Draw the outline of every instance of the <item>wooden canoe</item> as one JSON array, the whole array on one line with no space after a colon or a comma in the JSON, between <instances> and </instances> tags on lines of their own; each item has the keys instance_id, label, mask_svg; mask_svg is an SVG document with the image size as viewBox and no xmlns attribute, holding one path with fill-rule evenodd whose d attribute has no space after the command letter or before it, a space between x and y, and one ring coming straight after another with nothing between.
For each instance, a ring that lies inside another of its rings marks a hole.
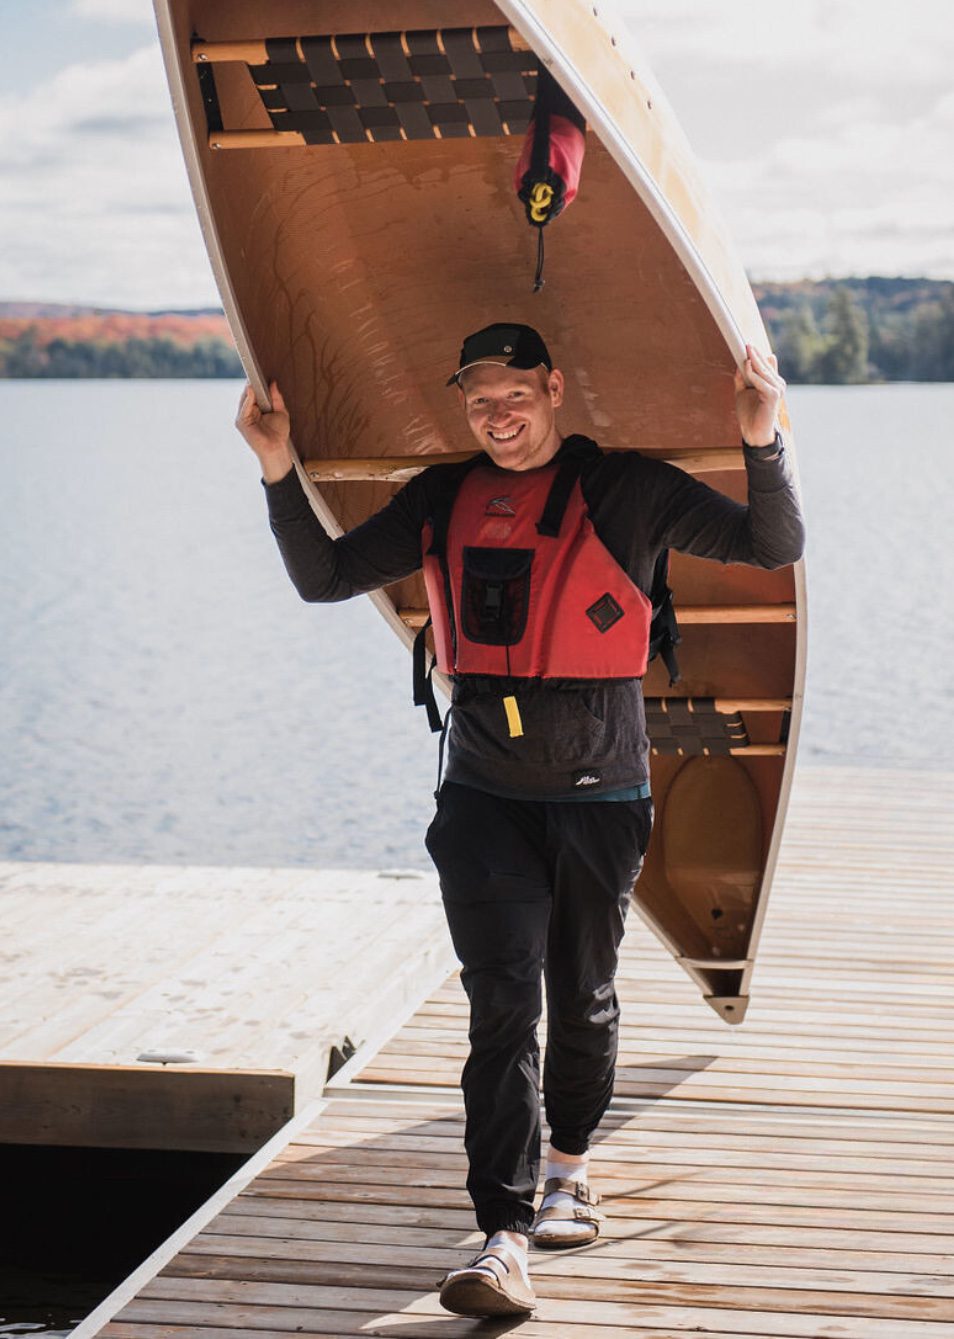
<instances>
[{"instance_id":1,"label":"wooden canoe","mask_svg":"<svg viewBox=\"0 0 954 1339\"><path fill-rule=\"evenodd\" d=\"M568 380L563 429L592 435L606 448L632 448L673 461L730 495L744 499L745 481L731 375L747 340L769 347L756 304L677 124L623 23L607 7L567 0L156 0L160 35L183 148L209 255L244 365L263 405L268 378L277 377L290 406L300 469L316 512L333 535L364 520L415 470L468 448L455 395L444 387L463 335L493 320L525 321L541 329ZM634 903L723 1019L741 1022L790 788L804 681L803 568L770 572L673 556L672 580L682 632L682 684L671 690L663 666L653 665L645 683L653 741L652 782L658 821ZM531 292L536 240L511 185L541 61L587 117L588 143L579 199L547 229L547 283L539 295ZM393 630L409 645L424 615L423 582L416 576L371 597Z\"/></svg>"}]
</instances>

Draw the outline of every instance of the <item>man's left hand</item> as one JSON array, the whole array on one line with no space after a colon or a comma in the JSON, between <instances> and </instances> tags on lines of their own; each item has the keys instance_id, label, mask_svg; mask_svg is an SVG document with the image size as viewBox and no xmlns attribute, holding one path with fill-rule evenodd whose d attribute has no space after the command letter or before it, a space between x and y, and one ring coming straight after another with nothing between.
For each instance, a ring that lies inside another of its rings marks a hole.
<instances>
[{"instance_id":1,"label":"man's left hand","mask_svg":"<svg viewBox=\"0 0 954 1339\"><path fill-rule=\"evenodd\" d=\"M765 355L753 345L746 344L747 357L741 368L736 368L735 376L736 412L743 439L749 446L769 446L775 439L778 406L786 387L784 379L778 374L777 358L773 354Z\"/></svg>"}]
</instances>

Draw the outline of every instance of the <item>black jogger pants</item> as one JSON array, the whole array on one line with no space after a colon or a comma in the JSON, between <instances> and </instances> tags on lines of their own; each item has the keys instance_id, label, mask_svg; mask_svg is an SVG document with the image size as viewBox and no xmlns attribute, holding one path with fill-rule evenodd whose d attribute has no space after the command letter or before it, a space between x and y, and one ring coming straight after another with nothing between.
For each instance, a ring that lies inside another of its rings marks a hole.
<instances>
[{"instance_id":1,"label":"black jogger pants","mask_svg":"<svg viewBox=\"0 0 954 1339\"><path fill-rule=\"evenodd\" d=\"M465 1102L469 1189L480 1228L489 1235L500 1229L526 1233L533 1216L540 1157L539 1054L536 1031L542 1010L541 977L546 980L548 1028L543 1088L553 1147L569 1154L583 1153L612 1096L619 1013L614 980L629 895L648 842L652 821L651 800L562 802L505 799L460 784L444 783L425 843L438 871L446 914L470 1006L470 1051L461 1079Z\"/></svg>"}]
</instances>

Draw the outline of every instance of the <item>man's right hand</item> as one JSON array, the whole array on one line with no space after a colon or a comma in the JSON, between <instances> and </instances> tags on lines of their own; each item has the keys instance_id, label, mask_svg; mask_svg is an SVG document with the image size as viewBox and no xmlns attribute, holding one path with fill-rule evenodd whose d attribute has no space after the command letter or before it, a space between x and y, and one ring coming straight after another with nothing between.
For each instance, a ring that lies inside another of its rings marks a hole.
<instances>
[{"instance_id":1,"label":"man's right hand","mask_svg":"<svg viewBox=\"0 0 954 1339\"><path fill-rule=\"evenodd\" d=\"M290 447L290 418L276 381L272 381L268 387L272 407L270 411L260 410L251 386L246 384L240 403L235 425L259 460L265 483L276 482L285 477L294 465Z\"/></svg>"}]
</instances>

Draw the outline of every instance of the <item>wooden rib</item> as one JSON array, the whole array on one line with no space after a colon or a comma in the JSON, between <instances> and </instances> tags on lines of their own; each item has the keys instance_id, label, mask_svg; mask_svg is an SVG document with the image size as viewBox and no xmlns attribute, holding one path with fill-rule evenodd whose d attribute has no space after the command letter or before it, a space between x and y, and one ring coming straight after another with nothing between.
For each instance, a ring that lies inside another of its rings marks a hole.
<instances>
[{"instance_id":1,"label":"wooden rib","mask_svg":"<svg viewBox=\"0 0 954 1339\"><path fill-rule=\"evenodd\" d=\"M429 455L311 459L304 462L304 470L314 482L387 481L403 482L435 464L457 464L470 460L477 452L437 452ZM652 458L662 460L694 474L725 471L744 467L740 448L736 450L715 449L696 452L679 452L662 455L646 454ZM291 132L234 132L235 134L267 136L279 134L286 138ZM222 139L221 134L209 139Z\"/></svg>"},{"instance_id":2,"label":"wooden rib","mask_svg":"<svg viewBox=\"0 0 954 1339\"><path fill-rule=\"evenodd\" d=\"M796 606L792 604L773 604L769 605L695 606L677 606L676 611L678 622L684 625L709 624L760 624L796 621ZM404 608L399 611L399 616L408 627L419 628L426 622L430 612L425 608ZM786 709L792 705L789 700Z\"/></svg>"},{"instance_id":3,"label":"wooden rib","mask_svg":"<svg viewBox=\"0 0 954 1339\"><path fill-rule=\"evenodd\" d=\"M211 42L196 40L191 45L191 61L196 64L207 63L241 62L250 65L262 65L270 62L265 39L246 39L218 42ZM516 51L530 52L531 47L515 28L508 29L511 48Z\"/></svg>"}]
</instances>

